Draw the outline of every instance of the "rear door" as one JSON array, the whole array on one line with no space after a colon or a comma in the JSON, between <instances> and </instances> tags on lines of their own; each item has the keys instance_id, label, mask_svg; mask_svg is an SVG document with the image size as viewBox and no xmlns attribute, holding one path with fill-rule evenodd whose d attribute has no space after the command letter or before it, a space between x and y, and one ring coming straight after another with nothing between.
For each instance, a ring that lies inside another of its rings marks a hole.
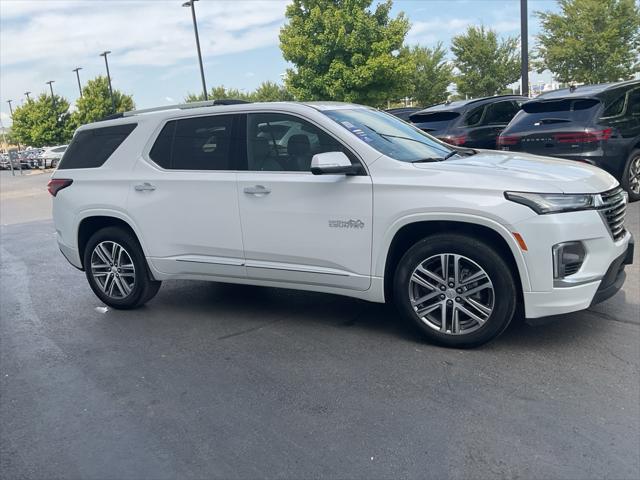
<instances>
[{"instance_id":1,"label":"rear door","mask_svg":"<svg viewBox=\"0 0 640 480\"><path fill-rule=\"evenodd\" d=\"M493 102L484 108L484 114L478 126L470 128L468 134L467 146L478 148L495 149L497 138L516 114L520 107L515 101L509 100Z\"/></svg>"},{"instance_id":2,"label":"rear door","mask_svg":"<svg viewBox=\"0 0 640 480\"><path fill-rule=\"evenodd\" d=\"M133 171L127 209L141 234L147 256L157 270L170 274L195 274L231 277L245 277L236 180L238 142L234 134L239 115L221 114L170 120L164 125L148 153L138 160Z\"/></svg>"}]
</instances>

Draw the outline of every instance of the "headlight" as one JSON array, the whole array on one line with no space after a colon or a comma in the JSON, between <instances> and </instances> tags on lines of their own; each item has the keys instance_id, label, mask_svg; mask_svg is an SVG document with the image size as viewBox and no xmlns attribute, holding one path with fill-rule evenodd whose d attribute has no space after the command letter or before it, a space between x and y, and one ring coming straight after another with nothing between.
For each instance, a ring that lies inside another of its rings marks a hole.
<instances>
[{"instance_id":1,"label":"headlight","mask_svg":"<svg viewBox=\"0 0 640 480\"><path fill-rule=\"evenodd\" d=\"M602 205L602 201L599 194L564 194L513 192L505 192L505 197L509 200L529 207L538 214L546 214L585 210L595 209Z\"/></svg>"}]
</instances>

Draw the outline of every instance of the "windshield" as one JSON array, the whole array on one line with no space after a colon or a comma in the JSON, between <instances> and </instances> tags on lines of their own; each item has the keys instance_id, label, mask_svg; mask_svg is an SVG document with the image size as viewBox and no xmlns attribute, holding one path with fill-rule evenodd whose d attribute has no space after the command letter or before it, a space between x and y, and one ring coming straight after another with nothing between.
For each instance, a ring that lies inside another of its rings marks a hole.
<instances>
[{"instance_id":1,"label":"windshield","mask_svg":"<svg viewBox=\"0 0 640 480\"><path fill-rule=\"evenodd\" d=\"M353 134L383 154L400 161L407 162L441 160L456 152L427 134L389 114L371 109L358 108L323 111L323 113L348 130Z\"/></svg>"}]
</instances>

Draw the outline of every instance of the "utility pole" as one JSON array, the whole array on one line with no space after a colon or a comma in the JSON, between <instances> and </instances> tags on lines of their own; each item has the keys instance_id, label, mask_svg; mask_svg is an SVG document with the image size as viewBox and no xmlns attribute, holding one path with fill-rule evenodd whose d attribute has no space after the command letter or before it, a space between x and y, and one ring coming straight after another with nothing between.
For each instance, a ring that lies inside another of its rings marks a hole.
<instances>
[{"instance_id":1,"label":"utility pole","mask_svg":"<svg viewBox=\"0 0 640 480\"><path fill-rule=\"evenodd\" d=\"M193 23L196 42L200 71L203 91L204 101L208 100L207 90L206 85L202 57L197 24L195 9L194 5L196 0L191 0L182 4L182 7L190 7L191 10Z\"/></svg>"},{"instance_id":2,"label":"utility pole","mask_svg":"<svg viewBox=\"0 0 640 480\"><path fill-rule=\"evenodd\" d=\"M527 0L521 0L521 94L528 97L529 95L529 68L528 45L528 9Z\"/></svg>"},{"instance_id":3,"label":"utility pole","mask_svg":"<svg viewBox=\"0 0 640 480\"><path fill-rule=\"evenodd\" d=\"M24 92L25 97L26 95L27 101L28 102L30 101L30 97L29 95L33 92L28 91L26 92Z\"/></svg>"},{"instance_id":4,"label":"utility pole","mask_svg":"<svg viewBox=\"0 0 640 480\"><path fill-rule=\"evenodd\" d=\"M115 106L115 102L113 93L109 68L107 57L107 55L111 53L111 51L105 51L99 55L103 56L105 60L105 64L107 73L108 83L111 100L112 106L112 113L115 113L116 108Z\"/></svg>"},{"instance_id":5,"label":"utility pole","mask_svg":"<svg viewBox=\"0 0 640 480\"><path fill-rule=\"evenodd\" d=\"M13 118L12 101L14 101L10 99L8 100L7 101L7 102L9 105L10 110L11 118Z\"/></svg>"},{"instance_id":6,"label":"utility pole","mask_svg":"<svg viewBox=\"0 0 640 480\"><path fill-rule=\"evenodd\" d=\"M81 68L83 67L78 67L72 70L72 71L76 73L78 86L79 90L80 97L81 99L83 95L82 90L79 74L79 70L83 69Z\"/></svg>"}]
</instances>

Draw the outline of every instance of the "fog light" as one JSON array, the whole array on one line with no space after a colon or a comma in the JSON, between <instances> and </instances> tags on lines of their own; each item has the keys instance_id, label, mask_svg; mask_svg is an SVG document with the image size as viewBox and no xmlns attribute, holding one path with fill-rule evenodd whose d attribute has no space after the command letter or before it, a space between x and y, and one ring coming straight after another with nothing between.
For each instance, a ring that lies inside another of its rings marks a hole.
<instances>
[{"instance_id":1,"label":"fog light","mask_svg":"<svg viewBox=\"0 0 640 480\"><path fill-rule=\"evenodd\" d=\"M552 247L553 267L554 279L561 279L574 274L578 272L583 264L586 252L582 243L580 242L565 242L557 244Z\"/></svg>"}]
</instances>

